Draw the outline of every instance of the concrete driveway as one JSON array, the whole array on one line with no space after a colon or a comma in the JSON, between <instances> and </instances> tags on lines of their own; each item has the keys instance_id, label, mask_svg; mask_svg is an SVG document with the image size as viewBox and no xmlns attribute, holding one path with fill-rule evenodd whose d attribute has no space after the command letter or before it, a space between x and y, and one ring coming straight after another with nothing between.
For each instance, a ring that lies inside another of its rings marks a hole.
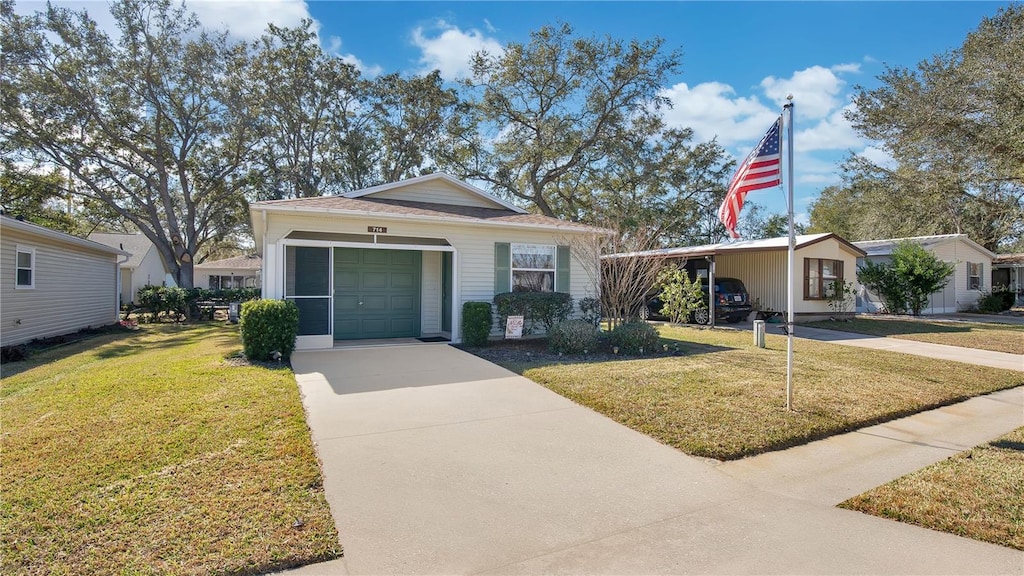
<instances>
[{"instance_id":1,"label":"concrete driveway","mask_svg":"<svg viewBox=\"0 0 1024 576\"><path fill-rule=\"evenodd\" d=\"M297 574L605 573L609 574L698 573L837 573L1024 574L1024 553L847 511L763 488L709 462L692 458L565 399L524 378L442 343L294 353L292 361L324 472L324 486L346 554L342 560L299 568Z\"/></svg>"}]
</instances>

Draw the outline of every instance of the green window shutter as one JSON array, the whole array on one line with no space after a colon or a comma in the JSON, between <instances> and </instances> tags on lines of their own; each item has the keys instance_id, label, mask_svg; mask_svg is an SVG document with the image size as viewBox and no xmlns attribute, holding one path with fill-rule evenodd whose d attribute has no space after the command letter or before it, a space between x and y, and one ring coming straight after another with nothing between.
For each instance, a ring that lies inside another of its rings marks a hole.
<instances>
[{"instance_id":1,"label":"green window shutter","mask_svg":"<svg viewBox=\"0 0 1024 576\"><path fill-rule=\"evenodd\" d=\"M570 293L570 266L571 262L569 246L557 246L556 267L555 290L559 292Z\"/></svg>"},{"instance_id":2,"label":"green window shutter","mask_svg":"<svg viewBox=\"0 0 1024 576\"><path fill-rule=\"evenodd\" d=\"M495 261L494 266L494 294L504 293L511 291L511 248L509 243L495 243L494 246Z\"/></svg>"}]
</instances>

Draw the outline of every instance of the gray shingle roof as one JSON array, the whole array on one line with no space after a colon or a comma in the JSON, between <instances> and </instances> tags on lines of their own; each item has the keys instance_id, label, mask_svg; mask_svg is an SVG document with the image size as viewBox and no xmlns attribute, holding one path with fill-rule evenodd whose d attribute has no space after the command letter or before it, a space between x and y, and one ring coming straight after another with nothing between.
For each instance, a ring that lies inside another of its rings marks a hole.
<instances>
[{"instance_id":1,"label":"gray shingle roof","mask_svg":"<svg viewBox=\"0 0 1024 576\"><path fill-rule=\"evenodd\" d=\"M88 236L89 240L121 250L130 254L129 259L121 266L129 268L137 268L141 263L146 254L153 246L152 242L144 235L140 233L132 234L93 233Z\"/></svg>"},{"instance_id":2,"label":"gray shingle roof","mask_svg":"<svg viewBox=\"0 0 1024 576\"><path fill-rule=\"evenodd\" d=\"M259 270L262 268L262 258L257 255L243 255L212 261L207 261L196 265L195 268L222 269L234 269Z\"/></svg>"}]
</instances>

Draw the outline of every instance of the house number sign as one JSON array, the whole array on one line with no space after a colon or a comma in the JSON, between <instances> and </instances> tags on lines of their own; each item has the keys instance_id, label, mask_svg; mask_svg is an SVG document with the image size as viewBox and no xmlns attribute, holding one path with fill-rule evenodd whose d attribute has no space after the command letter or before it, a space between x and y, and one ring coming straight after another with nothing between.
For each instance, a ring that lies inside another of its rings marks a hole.
<instances>
[{"instance_id":1,"label":"house number sign","mask_svg":"<svg viewBox=\"0 0 1024 576\"><path fill-rule=\"evenodd\" d=\"M387 233L387 228L382 226L368 226L368 229L367 229L369 233L378 233L383 234Z\"/></svg>"}]
</instances>

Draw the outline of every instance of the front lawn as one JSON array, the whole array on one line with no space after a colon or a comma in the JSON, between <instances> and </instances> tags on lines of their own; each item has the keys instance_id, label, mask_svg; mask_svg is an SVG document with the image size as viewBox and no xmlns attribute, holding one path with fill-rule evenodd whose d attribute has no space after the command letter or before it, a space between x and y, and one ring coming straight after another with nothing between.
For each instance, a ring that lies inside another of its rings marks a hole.
<instances>
[{"instance_id":1,"label":"front lawn","mask_svg":"<svg viewBox=\"0 0 1024 576\"><path fill-rule=\"evenodd\" d=\"M842 503L842 507L1018 549L1024 551L1024 428L1019 428L1006 436L900 478Z\"/></svg>"},{"instance_id":2,"label":"front lawn","mask_svg":"<svg viewBox=\"0 0 1024 576\"><path fill-rule=\"evenodd\" d=\"M323 493L320 473L292 372L288 369L242 365L230 356L241 349L236 328L213 323L191 326L153 325L132 333L108 334L38 354L24 363L4 364L0 389L3 417L0 518L3 526L0 572L8 574L213 573L251 574L338 557L340 553L337 534Z\"/></svg>"},{"instance_id":3,"label":"front lawn","mask_svg":"<svg viewBox=\"0 0 1024 576\"><path fill-rule=\"evenodd\" d=\"M1017 354L1024 354L1024 325L971 322L927 320L906 320L878 318L856 318L849 321L830 321L812 322L804 325L813 327L917 341Z\"/></svg>"},{"instance_id":4,"label":"front lawn","mask_svg":"<svg viewBox=\"0 0 1024 576\"><path fill-rule=\"evenodd\" d=\"M786 338L768 334L766 350L753 346L750 332L661 326L661 336L670 349L678 344L681 356L661 353L656 357L626 358L593 355L580 359L560 358L524 344L495 346L473 351L619 422L689 454L720 459L732 459L783 448L955 402L981 394L1024 384L1024 373L888 352L796 339L794 359L794 412L785 411Z\"/></svg>"}]
</instances>

